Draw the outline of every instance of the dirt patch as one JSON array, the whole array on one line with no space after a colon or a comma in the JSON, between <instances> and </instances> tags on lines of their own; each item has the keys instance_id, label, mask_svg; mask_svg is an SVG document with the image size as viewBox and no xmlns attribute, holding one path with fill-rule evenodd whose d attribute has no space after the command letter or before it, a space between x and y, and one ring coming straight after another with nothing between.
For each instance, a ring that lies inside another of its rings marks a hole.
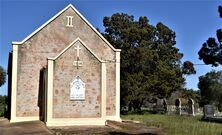
<instances>
[{"instance_id":1,"label":"dirt patch","mask_svg":"<svg viewBox=\"0 0 222 135\"><path fill-rule=\"evenodd\" d=\"M150 135L166 135L166 134L162 128L152 127L151 126L149 127L143 124L138 122L139 121L133 122L135 121L125 121L121 122L111 121L107 121L107 125L111 127L112 127L118 131L121 131L122 133L129 134Z\"/></svg>"},{"instance_id":2,"label":"dirt patch","mask_svg":"<svg viewBox=\"0 0 222 135\"><path fill-rule=\"evenodd\" d=\"M107 135L107 133L114 132L115 130L113 128L105 126L75 126L71 127L55 127L50 129L54 131L54 135L93 135L91 134L96 135Z\"/></svg>"},{"instance_id":3,"label":"dirt patch","mask_svg":"<svg viewBox=\"0 0 222 135\"><path fill-rule=\"evenodd\" d=\"M107 121L107 126L92 126L88 127L84 126L64 127L51 127L51 128L54 132L55 135L131 135L129 134L134 135L166 135L166 134L163 129L155 127L148 127L143 124L129 121L118 122L114 121Z\"/></svg>"},{"instance_id":4,"label":"dirt patch","mask_svg":"<svg viewBox=\"0 0 222 135\"><path fill-rule=\"evenodd\" d=\"M53 134L45 125L44 123L40 121L26 122L12 123L8 123L10 122L6 119L0 119L0 134L3 135L48 135Z\"/></svg>"},{"instance_id":5,"label":"dirt patch","mask_svg":"<svg viewBox=\"0 0 222 135\"><path fill-rule=\"evenodd\" d=\"M107 121L107 126L80 126L60 127L50 127L50 129L47 128L43 122L39 121L27 122L15 123L11 123L6 119L0 119L0 135L48 135L52 134L57 135L128 135L132 134L137 135L166 135L166 134L163 129L155 127L148 127L142 123L130 121L117 122L115 121Z\"/></svg>"}]
</instances>

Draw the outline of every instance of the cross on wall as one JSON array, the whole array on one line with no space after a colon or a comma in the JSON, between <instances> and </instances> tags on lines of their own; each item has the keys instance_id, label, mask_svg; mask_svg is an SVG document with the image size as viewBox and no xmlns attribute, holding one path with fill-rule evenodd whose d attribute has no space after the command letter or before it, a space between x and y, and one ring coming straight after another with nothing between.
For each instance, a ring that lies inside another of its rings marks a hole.
<instances>
[{"instance_id":1,"label":"cross on wall","mask_svg":"<svg viewBox=\"0 0 222 135\"><path fill-rule=\"evenodd\" d=\"M77 50L77 58L79 58L79 53L81 48L79 47L79 43L75 49Z\"/></svg>"},{"instance_id":2,"label":"cross on wall","mask_svg":"<svg viewBox=\"0 0 222 135\"><path fill-rule=\"evenodd\" d=\"M83 62L81 60L80 62L79 56L81 48L80 48L78 44L76 48L75 48L77 51L77 61L74 61L73 64L76 68L77 66L77 69L82 66Z\"/></svg>"}]
</instances>

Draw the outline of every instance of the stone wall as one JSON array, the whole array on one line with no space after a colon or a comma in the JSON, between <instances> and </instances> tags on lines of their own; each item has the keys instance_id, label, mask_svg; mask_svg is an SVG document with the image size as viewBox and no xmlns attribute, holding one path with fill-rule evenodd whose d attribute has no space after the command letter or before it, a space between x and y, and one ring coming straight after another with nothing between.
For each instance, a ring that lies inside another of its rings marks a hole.
<instances>
[{"instance_id":1,"label":"stone wall","mask_svg":"<svg viewBox=\"0 0 222 135\"><path fill-rule=\"evenodd\" d=\"M53 92L53 118L67 118L96 117L100 117L101 113L101 63L78 41L57 59L55 61L54 71ZM78 75L85 84L85 100L70 100L70 84L76 77ZM81 49L80 52L80 59L83 63L83 65L77 69L77 67L73 66L73 61L77 60L76 51L76 46L78 43Z\"/></svg>"},{"instance_id":2,"label":"stone wall","mask_svg":"<svg viewBox=\"0 0 222 135\"><path fill-rule=\"evenodd\" d=\"M106 63L106 65L107 69L110 69L108 70L107 71L107 94L106 99L107 97L106 104L106 110L107 110L106 114L109 116L114 116L116 111L116 103L115 105L116 101L116 93L115 88L116 90L115 86L116 87L115 83L116 83L115 79L116 77L115 68L115 64L111 63Z\"/></svg>"}]
</instances>

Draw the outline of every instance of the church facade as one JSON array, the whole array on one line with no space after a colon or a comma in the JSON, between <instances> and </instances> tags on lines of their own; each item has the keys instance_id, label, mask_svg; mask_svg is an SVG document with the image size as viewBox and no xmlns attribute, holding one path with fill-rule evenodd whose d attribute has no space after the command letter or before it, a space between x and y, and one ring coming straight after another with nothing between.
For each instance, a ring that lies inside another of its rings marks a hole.
<instances>
[{"instance_id":1,"label":"church facade","mask_svg":"<svg viewBox=\"0 0 222 135\"><path fill-rule=\"evenodd\" d=\"M40 120L44 121L47 126L87 125L105 125L105 120L112 120L121 121L120 116L120 49L115 49L89 22L70 4L44 24L20 42L12 42L13 47L12 51L11 98L10 122L18 122Z\"/></svg>"}]
</instances>

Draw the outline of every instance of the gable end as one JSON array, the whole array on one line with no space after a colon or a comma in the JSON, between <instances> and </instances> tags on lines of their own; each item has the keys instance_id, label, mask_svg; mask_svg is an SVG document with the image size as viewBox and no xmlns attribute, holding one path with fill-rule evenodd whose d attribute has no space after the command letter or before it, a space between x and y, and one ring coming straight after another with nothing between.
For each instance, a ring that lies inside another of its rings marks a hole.
<instances>
[{"instance_id":1,"label":"gable end","mask_svg":"<svg viewBox=\"0 0 222 135\"><path fill-rule=\"evenodd\" d=\"M87 47L87 45L79 38L76 39L71 43L64 49L56 56L53 58L48 58L48 60L56 60L58 58L64 53L72 46L77 42L79 41L94 57L100 62L103 63L105 63L105 61L101 60L98 56L89 49L89 47Z\"/></svg>"},{"instance_id":2,"label":"gable end","mask_svg":"<svg viewBox=\"0 0 222 135\"><path fill-rule=\"evenodd\" d=\"M72 8L77 15L93 30L108 46L114 51L116 52L120 52L122 50L120 49L116 49L100 34L86 19L86 18L81 15L75 7L71 4L70 4L58 13L45 23L42 25L32 33L26 37L26 38L19 42L18 41L14 41L13 40L12 45L19 45L24 43L25 42L41 30L51 22L59 16L69 8Z\"/></svg>"}]
</instances>

